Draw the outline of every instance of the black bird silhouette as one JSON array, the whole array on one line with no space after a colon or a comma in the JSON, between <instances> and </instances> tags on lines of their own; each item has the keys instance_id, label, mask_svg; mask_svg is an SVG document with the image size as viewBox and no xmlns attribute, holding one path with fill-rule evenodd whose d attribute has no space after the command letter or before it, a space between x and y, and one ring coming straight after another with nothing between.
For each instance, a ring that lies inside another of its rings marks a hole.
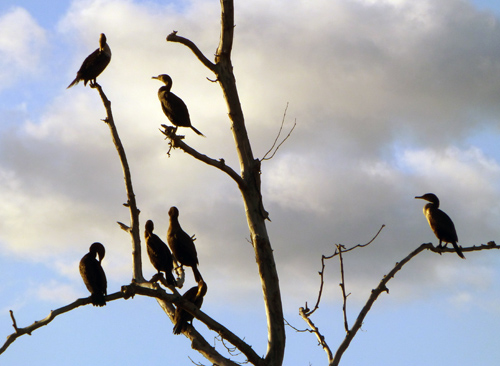
<instances>
[{"instance_id":1,"label":"black bird silhouette","mask_svg":"<svg viewBox=\"0 0 500 366\"><path fill-rule=\"evenodd\" d=\"M188 127L190 128L199 135L204 136L201 132L191 125L189 113L186 105L180 98L170 91L172 87L172 80L170 76L165 74L162 74L151 78L162 81L165 85L159 88L158 95L164 113L175 127Z\"/></svg>"},{"instance_id":2,"label":"black bird silhouette","mask_svg":"<svg viewBox=\"0 0 500 366\"><path fill-rule=\"evenodd\" d=\"M438 197L432 193L428 193L421 196L416 196L415 199L422 199L430 202L423 207L423 212L433 232L439 240L439 246L442 246L442 242L444 242L446 247L447 243L451 243L453 246L456 252L461 258L466 259L457 243L458 239L454 224L451 219L446 213L439 209L439 205L440 203Z\"/></svg>"},{"instance_id":3,"label":"black bird silhouette","mask_svg":"<svg viewBox=\"0 0 500 366\"><path fill-rule=\"evenodd\" d=\"M107 282L105 274L101 264L101 262L105 255L105 247L100 243L96 242L91 245L87 254L80 260L79 268L81 276L87 288L91 294L91 301L94 306L105 306L106 304L105 296L107 295ZM98 254L99 260L95 259Z\"/></svg>"},{"instance_id":4,"label":"black bird silhouette","mask_svg":"<svg viewBox=\"0 0 500 366\"><path fill-rule=\"evenodd\" d=\"M172 275L173 265L173 260L172 255L169 249L165 243L155 234L153 234L154 224L152 220L148 220L145 225L145 239L147 247L147 252L149 257L152 264L158 272L158 273L163 272L165 273L166 280L169 285L175 286L176 282L174 276Z\"/></svg>"},{"instance_id":5,"label":"black bird silhouette","mask_svg":"<svg viewBox=\"0 0 500 366\"><path fill-rule=\"evenodd\" d=\"M201 308L204 298L204 297L207 292L207 286L205 282L201 280L196 287L193 287L186 291L182 296L184 299L191 302L199 309ZM179 334L185 330L189 321L191 323L194 317L193 315L177 306L175 312L174 319L174 323L173 334Z\"/></svg>"},{"instance_id":6,"label":"black bird silhouette","mask_svg":"<svg viewBox=\"0 0 500 366\"><path fill-rule=\"evenodd\" d=\"M69 88L75 85L80 81L84 81L84 87L90 81L91 86L96 83L96 78L102 73L109 63L111 59L111 51L106 41L106 36L101 32L99 42L100 46L84 60L74 80L67 88Z\"/></svg>"},{"instance_id":7,"label":"black bird silhouette","mask_svg":"<svg viewBox=\"0 0 500 366\"><path fill-rule=\"evenodd\" d=\"M197 252L193 240L181 227L178 220L179 210L175 207L171 207L169 211L170 223L167 233L167 241L176 260L182 265L188 266L192 267L194 276L197 283L201 282L202 277L197 267L198 261Z\"/></svg>"}]
</instances>

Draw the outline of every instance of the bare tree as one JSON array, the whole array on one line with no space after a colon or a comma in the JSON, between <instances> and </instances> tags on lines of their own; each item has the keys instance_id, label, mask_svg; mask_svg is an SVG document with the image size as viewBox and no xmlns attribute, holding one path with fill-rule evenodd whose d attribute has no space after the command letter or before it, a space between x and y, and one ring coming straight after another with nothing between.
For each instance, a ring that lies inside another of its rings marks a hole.
<instances>
[{"instance_id":1,"label":"bare tree","mask_svg":"<svg viewBox=\"0 0 500 366\"><path fill-rule=\"evenodd\" d=\"M110 102L99 84L92 84L101 97L106 113L105 123L109 128L123 168L127 198L125 205L130 210L130 224L119 223L120 227L131 235L133 261L132 282L123 286L120 291L106 296L107 301L132 298L136 295L154 297L170 319L174 320L175 306L184 309L216 333L228 350L228 354L221 354L191 325L182 332L191 342L191 346L214 365L237 365L231 358L233 350L239 350L250 364L260 366L282 366L285 349L285 324L277 270L266 225L269 216L264 207L261 191L261 163L273 149L278 141L262 159L254 158L236 86L231 57L234 29L234 0L221 0L221 32L214 62L210 61L191 40L180 36L175 31L167 36L167 41L181 44L189 48L204 66L214 73L216 82L220 85L227 107L230 124L240 165L239 172L225 164L224 160L211 158L197 151L184 142L183 137L176 134L176 129L163 125L162 133L167 137L170 148L181 149L194 158L224 172L237 184L242 196L251 240L260 277L268 327L268 343L266 352L259 353L230 330L195 306L181 297L175 288L168 286L168 291L155 281L145 281L142 271L140 230L139 225L139 211L133 190L132 179L125 152L119 137L113 116ZM334 255L322 257L321 282L317 302L312 310L307 306L300 308L299 313L309 327L308 331L316 336L327 354L328 365L338 365L343 354L358 331L371 307L381 293L388 291L386 285L407 262L425 249L440 253L451 249L436 248L429 244L423 244L401 261L384 277L373 291L353 325L349 327L346 310L348 294L345 283L342 258L345 253L363 245L348 249L338 244ZM326 260L335 257L340 258L341 278L341 289L344 301L343 307L346 336L335 354L313 322L311 317L320 304L324 280L323 275ZM14 314L10 312L14 330L0 349L1 354L18 338L48 324L57 316L90 303L90 298L83 298L51 312L47 317L24 328L18 327ZM464 248L463 252L477 250L499 248L495 243L478 247Z\"/></svg>"}]
</instances>

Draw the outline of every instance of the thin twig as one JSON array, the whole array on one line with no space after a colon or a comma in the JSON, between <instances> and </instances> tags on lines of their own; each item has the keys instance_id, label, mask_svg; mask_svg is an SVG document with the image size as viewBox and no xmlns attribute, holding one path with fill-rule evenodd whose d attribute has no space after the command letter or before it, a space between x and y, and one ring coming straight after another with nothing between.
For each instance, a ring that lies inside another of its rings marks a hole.
<instances>
[{"instance_id":1,"label":"thin twig","mask_svg":"<svg viewBox=\"0 0 500 366\"><path fill-rule=\"evenodd\" d=\"M285 325L289 326L291 328L297 332L308 332L312 333L313 331L310 329L299 329L292 325L285 319L284 318Z\"/></svg>"},{"instance_id":2,"label":"thin twig","mask_svg":"<svg viewBox=\"0 0 500 366\"><path fill-rule=\"evenodd\" d=\"M343 310L344 322L345 332L349 332L348 322L347 317L347 312L346 308L347 298L350 294L346 294L345 287L344 269L342 253L344 246L339 244L337 247L339 254L340 267L341 277L341 283L339 284L341 288L342 292L343 300Z\"/></svg>"},{"instance_id":3,"label":"thin twig","mask_svg":"<svg viewBox=\"0 0 500 366\"><path fill-rule=\"evenodd\" d=\"M280 127L280 128L273 144L269 150L266 153L261 160L261 161L268 160L272 159L280 147L290 136L292 132L296 126L296 121L294 124L292 128L287 135L276 148L270 157L267 157L272 151L275 147L280 136L283 128L287 112L288 106L288 102L285 108L285 109Z\"/></svg>"},{"instance_id":4,"label":"thin twig","mask_svg":"<svg viewBox=\"0 0 500 366\"><path fill-rule=\"evenodd\" d=\"M371 244L378 236L385 226L386 225L382 225L381 227L372 239L368 242L364 244L358 244L348 249L343 250L343 253L346 253L351 251L357 248L360 248L365 247ZM335 253L330 256L325 256L325 259L330 259L340 254L336 251L335 252Z\"/></svg>"},{"instance_id":5,"label":"thin twig","mask_svg":"<svg viewBox=\"0 0 500 366\"><path fill-rule=\"evenodd\" d=\"M309 309L306 302L304 310L306 316L311 316L319 307L323 291L324 283L324 273L326 265L325 261L334 257L339 254L336 249L335 253L329 256L322 255L321 261L322 265L321 271L319 272L320 278L320 286L316 303L312 310ZM372 239L368 243L364 244L358 244L348 249L342 249L343 253L345 253L355 249L365 247L371 244L378 236L382 230L386 225L382 225L381 227Z\"/></svg>"},{"instance_id":6,"label":"thin twig","mask_svg":"<svg viewBox=\"0 0 500 366\"><path fill-rule=\"evenodd\" d=\"M13 326L17 334L18 330L18 329L16 321L12 310L9 310L10 315L13 322Z\"/></svg>"}]
</instances>

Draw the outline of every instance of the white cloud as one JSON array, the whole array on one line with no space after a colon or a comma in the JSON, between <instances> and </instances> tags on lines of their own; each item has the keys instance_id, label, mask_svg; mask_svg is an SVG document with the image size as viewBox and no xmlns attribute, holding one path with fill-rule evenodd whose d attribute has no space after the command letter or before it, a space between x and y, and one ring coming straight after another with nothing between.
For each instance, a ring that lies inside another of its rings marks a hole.
<instances>
[{"instance_id":1,"label":"white cloud","mask_svg":"<svg viewBox=\"0 0 500 366\"><path fill-rule=\"evenodd\" d=\"M255 156L262 156L274 141L286 102L290 101L285 129L296 119L298 126L273 160L263 163L264 203L273 221L269 225L278 258L288 274L299 261L303 283L315 284L319 255L330 252L334 243L354 244L369 240L382 224L387 224L383 240L351 265L366 271L355 271L353 281L361 288L383 273L389 264L408 253L409 247L434 238L413 197L427 191L446 192L442 202L457 223L471 222L466 233L461 223L458 236L467 243L494 238L498 231L493 224L500 214L486 204L498 198L498 160L484 156L479 148L461 148L466 134L478 125L478 115L499 119L500 111L493 97L500 86L497 70L500 58L494 51L499 34L490 17L453 1L391 4L326 1L313 4L299 1L288 7L284 2L241 4L238 11L234 53L235 72ZM183 227L197 235L202 269L217 279L237 269L246 274L254 273L254 261L245 239L248 235L239 194L230 178L174 149L170 158L166 157L167 145L157 128L166 121L156 96L159 83L150 76L169 72L174 80L173 91L187 102L194 125L207 135L205 140L185 130L187 143L213 158L222 158L238 171L231 133L218 85L204 79L212 76L184 46L165 42L165 37L174 29L193 40L211 59L219 38L218 4L203 1L182 9L122 1L76 1L58 27L55 49L65 46L66 68L59 71L67 78L41 112L2 135L1 154L2 238L9 250L36 258L46 255L70 257L73 266L93 241L102 241L107 247L106 268L112 279L129 278L130 250L129 237L117 228L115 221L128 221L121 168L109 137L108 127L99 120L106 115L96 91L82 85L65 90L84 58L98 46L98 33L106 33L114 57L99 80L112 104L115 120L128 156L142 221L153 218L163 238L168 224L168 208L174 204L180 207ZM309 258L302 258L303 247L311 247ZM58 265L61 274L68 275L72 269ZM33 89L42 90L44 86L33 83Z\"/></svg>"},{"instance_id":2,"label":"white cloud","mask_svg":"<svg viewBox=\"0 0 500 366\"><path fill-rule=\"evenodd\" d=\"M82 297L86 297L90 294L86 293L75 291L75 287L67 284L58 283L57 281L50 281L49 283L41 285L37 289L37 296L40 300L53 303L60 304L67 304L72 302Z\"/></svg>"},{"instance_id":3,"label":"white cloud","mask_svg":"<svg viewBox=\"0 0 500 366\"><path fill-rule=\"evenodd\" d=\"M40 27L29 13L25 9L18 7L13 7L10 11L0 16L0 83L3 88L7 87L23 74L27 76L31 77L40 73L42 66L40 63L42 53L45 49L47 45L46 32Z\"/></svg>"}]
</instances>

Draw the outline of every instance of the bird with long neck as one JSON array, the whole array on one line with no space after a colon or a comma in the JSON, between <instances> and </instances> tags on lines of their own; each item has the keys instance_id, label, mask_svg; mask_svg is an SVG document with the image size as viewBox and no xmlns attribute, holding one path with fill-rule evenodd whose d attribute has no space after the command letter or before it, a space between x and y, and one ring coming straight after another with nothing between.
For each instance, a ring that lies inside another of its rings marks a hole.
<instances>
[{"instance_id":1,"label":"bird with long neck","mask_svg":"<svg viewBox=\"0 0 500 366\"><path fill-rule=\"evenodd\" d=\"M172 84L172 80L170 76L166 74L162 74L151 78L163 82L165 85L159 88L158 93L158 97L161 103L162 109L164 113L173 125L177 127L186 127L190 128L199 135L204 136L199 130L192 126L189 113L186 105L181 98L171 92Z\"/></svg>"},{"instance_id":2,"label":"bird with long neck","mask_svg":"<svg viewBox=\"0 0 500 366\"><path fill-rule=\"evenodd\" d=\"M105 273L101 265L102 260L105 255L105 247L100 243L96 242L90 246L89 251L80 261L79 268L81 276L87 288L91 294L91 301L94 306L102 306L106 305L105 297L107 294L107 282ZM95 259L97 254L99 260Z\"/></svg>"},{"instance_id":3,"label":"bird with long neck","mask_svg":"<svg viewBox=\"0 0 500 366\"><path fill-rule=\"evenodd\" d=\"M432 193L428 193L421 196L416 196L415 199L421 199L431 202L424 205L423 212L433 232L439 240L439 247L441 247L443 241L446 247L447 243L451 243L453 246L456 252L461 258L466 259L457 243L458 242L458 238L455 227L452 220L446 213L439 209L439 205L440 203L438 197Z\"/></svg>"},{"instance_id":4,"label":"bird with long neck","mask_svg":"<svg viewBox=\"0 0 500 366\"><path fill-rule=\"evenodd\" d=\"M99 48L89 55L83 62L74 80L67 88L69 88L75 85L80 81L84 81L84 87L90 80L90 86L96 83L96 79L104 70L110 62L111 58L111 51L109 46L107 43L105 34L101 32L99 42Z\"/></svg>"},{"instance_id":5,"label":"bird with long neck","mask_svg":"<svg viewBox=\"0 0 500 366\"><path fill-rule=\"evenodd\" d=\"M198 284L198 286L193 287L186 291L182 296L186 300L193 303L199 310L203 303L204 297L207 292L207 285L202 279ZM187 329L187 324L193 320L194 316L185 310L177 306L175 312L174 319L174 323L173 334L179 334Z\"/></svg>"},{"instance_id":6,"label":"bird with long neck","mask_svg":"<svg viewBox=\"0 0 500 366\"><path fill-rule=\"evenodd\" d=\"M171 207L169 211L170 221L169 227L167 233L167 242L176 260L182 265L193 267L192 268L195 279L198 283L203 279L197 267L199 263L196 249L192 237L187 234L181 227L178 219L179 215L179 210L175 207Z\"/></svg>"},{"instance_id":7,"label":"bird with long neck","mask_svg":"<svg viewBox=\"0 0 500 366\"><path fill-rule=\"evenodd\" d=\"M154 228L154 224L152 220L148 220L145 225L145 232L144 232L148 255L152 264L159 273L164 271L166 280L169 285L175 286L176 282L174 276L172 275L173 265L173 260L171 252L167 246L157 235L153 233Z\"/></svg>"}]
</instances>

